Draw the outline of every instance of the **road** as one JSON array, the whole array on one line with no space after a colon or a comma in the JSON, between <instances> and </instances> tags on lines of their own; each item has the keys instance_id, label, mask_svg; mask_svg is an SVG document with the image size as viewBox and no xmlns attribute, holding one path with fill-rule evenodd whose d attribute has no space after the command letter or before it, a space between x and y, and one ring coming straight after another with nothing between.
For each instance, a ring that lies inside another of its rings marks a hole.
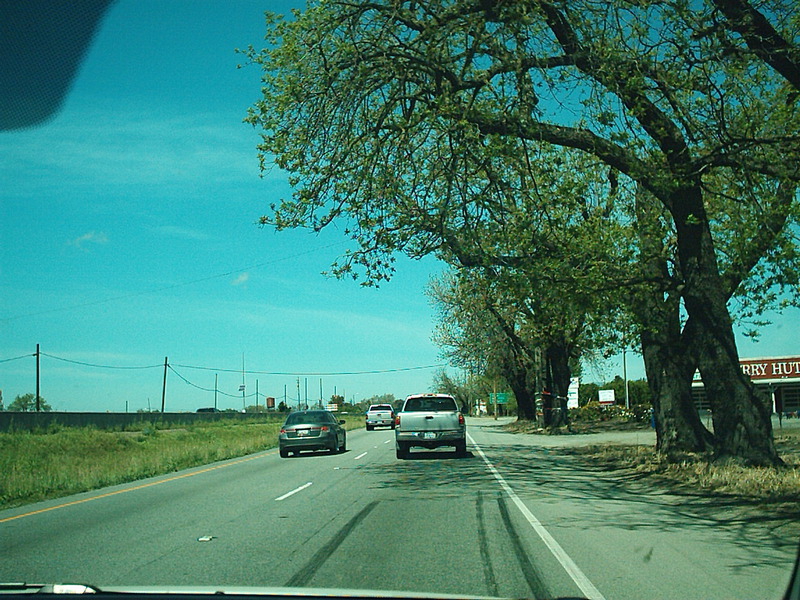
<instances>
[{"instance_id":1,"label":"road","mask_svg":"<svg viewBox=\"0 0 800 600\"><path fill-rule=\"evenodd\" d=\"M651 490L636 482L585 470L559 441L503 433L492 419L471 419L469 457L455 460L449 451L415 450L407 462L395 459L392 430L350 431L346 454L308 454L281 460L275 450L134 483L0 512L0 581L75 582L112 586L285 586L374 589L508 597L677 598L780 598L785 588L793 558L796 529L787 530L769 519L743 518L734 505L709 506L692 497L679 497Z\"/></svg>"}]
</instances>

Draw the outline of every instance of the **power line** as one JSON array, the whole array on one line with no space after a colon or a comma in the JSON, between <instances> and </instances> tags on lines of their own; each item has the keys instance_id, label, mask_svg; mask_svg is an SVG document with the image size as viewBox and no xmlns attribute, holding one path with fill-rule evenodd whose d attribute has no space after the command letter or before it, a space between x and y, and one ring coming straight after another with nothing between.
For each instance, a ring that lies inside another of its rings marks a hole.
<instances>
[{"instance_id":1,"label":"power line","mask_svg":"<svg viewBox=\"0 0 800 600\"><path fill-rule=\"evenodd\" d=\"M174 284L150 290L141 291L78 304L53 308L40 311L0 318L0 322L8 322L24 318L89 307L117 301L170 290L225 277L284 261L289 260L341 245L341 241L327 245L282 257L254 264L241 268L201 278Z\"/></svg>"},{"instance_id":2,"label":"power line","mask_svg":"<svg viewBox=\"0 0 800 600\"><path fill-rule=\"evenodd\" d=\"M43 356L64 362L69 363L96 368L110 369L131 370L140 370L158 368L164 367L162 364L139 366L125 366L103 365L68 359L43 352L39 354Z\"/></svg>"},{"instance_id":3,"label":"power line","mask_svg":"<svg viewBox=\"0 0 800 600\"><path fill-rule=\"evenodd\" d=\"M17 360L24 358L28 358L33 357L36 355L34 354L26 354L24 355L12 358L5 359L1 359L0 362L1 363L9 362Z\"/></svg>"},{"instance_id":4,"label":"power line","mask_svg":"<svg viewBox=\"0 0 800 600\"><path fill-rule=\"evenodd\" d=\"M176 368L210 371L226 373L243 373L247 375L264 375L302 377L341 376L348 376L405 372L445 367L444 363L417 366L355 371L330 371L324 372L302 371L280 371L250 370L192 365L168 363L168 367L180 377L182 376L174 369ZM123 370L143 370L159 368L163 368L163 363L148 365L108 365L70 359L40 351L40 355L59 361L77 365L95 368ZM4 359L0 359L0 363L3 363L36 356L33 354L26 354L20 356Z\"/></svg>"},{"instance_id":5,"label":"power line","mask_svg":"<svg viewBox=\"0 0 800 600\"><path fill-rule=\"evenodd\" d=\"M168 365L169 369L180 379L190 386L205 392L215 392L224 396L237 399L243 396L236 394L231 394L218 389L211 388L207 388L196 384L192 382L185 377L180 373L174 369L172 365ZM251 395L245 397L253 397Z\"/></svg>"},{"instance_id":6,"label":"power line","mask_svg":"<svg viewBox=\"0 0 800 600\"><path fill-rule=\"evenodd\" d=\"M445 367L447 365L443 363L438 364L397 368L356 371L309 372L288 372L249 370L244 371L245 374L254 375L299 376L347 376L404 372ZM233 369L176 364L177 367L189 369L202 370L231 373L243 373L242 369Z\"/></svg>"},{"instance_id":7,"label":"power line","mask_svg":"<svg viewBox=\"0 0 800 600\"><path fill-rule=\"evenodd\" d=\"M385 369L356 371L324 372L279 372L256 370L229 369L190 365L170 364L166 357L164 363L149 365L113 365L93 363L66 358L40 351L37 344L37 352L33 354L28 354L0 360L1 363L32 357L37 357L36 372L38 397L39 363L38 358L42 356L63 362L91 368L121 370L144 370L164 368L164 392L166 388L166 377L167 369L171 371L187 385L204 392L219 394L229 398L239 399L255 398L258 403L258 393L244 394L233 394L214 388L204 387L193 382L176 370L176 367L199 370L252 375L291 376L295 377L323 376L381 374L430 369L445 366L441 364Z\"/></svg>"}]
</instances>

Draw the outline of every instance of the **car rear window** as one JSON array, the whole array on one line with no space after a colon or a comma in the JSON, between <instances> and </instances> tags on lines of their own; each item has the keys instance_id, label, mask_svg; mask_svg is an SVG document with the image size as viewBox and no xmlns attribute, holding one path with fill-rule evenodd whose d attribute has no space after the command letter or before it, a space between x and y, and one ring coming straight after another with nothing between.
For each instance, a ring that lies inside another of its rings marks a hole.
<instances>
[{"instance_id":1,"label":"car rear window","mask_svg":"<svg viewBox=\"0 0 800 600\"><path fill-rule=\"evenodd\" d=\"M424 397L412 398L407 401L404 410L410 412L433 411L457 411L457 406L455 400L451 398Z\"/></svg>"},{"instance_id":2,"label":"car rear window","mask_svg":"<svg viewBox=\"0 0 800 600\"><path fill-rule=\"evenodd\" d=\"M298 412L289 415L286 420L285 425L291 425L307 423L329 423L334 421L333 415L326 411L311 411L309 412Z\"/></svg>"}]
</instances>

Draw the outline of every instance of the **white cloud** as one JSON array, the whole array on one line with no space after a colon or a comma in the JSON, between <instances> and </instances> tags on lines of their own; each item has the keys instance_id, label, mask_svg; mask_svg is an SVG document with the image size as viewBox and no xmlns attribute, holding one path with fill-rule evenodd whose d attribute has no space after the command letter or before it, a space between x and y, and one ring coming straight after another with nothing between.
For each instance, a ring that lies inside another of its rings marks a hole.
<instances>
[{"instance_id":1,"label":"white cloud","mask_svg":"<svg viewBox=\"0 0 800 600\"><path fill-rule=\"evenodd\" d=\"M167 237L193 241L207 241L212 238L207 233L197 229L172 225L162 225L151 228L157 234Z\"/></svg>"},{"instance_id":2,"label":"white cloud","mask_svg":"<svg viewBox=\"0 0 800 600\"><path fill-rule=\"evenodd\" d=\"M232 285L237 286L242 285L248 281L250 277L248 272L244 272L237 276L231 283Z\"/></svg>"},{"instance_id":3,"label":"white cloud","mask_svg":"<svg viewBox=\"0 0 800 600\"><path fill-rule=\"evenodd\" d=\"M109 242L107 235L103 232L90 231L68 242L68 244L84 250L87 244L105 244Z\"/></svg>"}]
</instances>

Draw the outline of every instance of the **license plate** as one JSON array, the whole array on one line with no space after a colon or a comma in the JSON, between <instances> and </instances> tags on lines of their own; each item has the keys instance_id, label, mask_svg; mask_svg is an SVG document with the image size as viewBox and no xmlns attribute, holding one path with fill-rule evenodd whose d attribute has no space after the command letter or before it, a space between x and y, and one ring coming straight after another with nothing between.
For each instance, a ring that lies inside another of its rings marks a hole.
<instances>
[{"instance_id":1,"label":"license plate","mask_svg":"<svg viewBox=\"0 0 800 600\"><path fill-rule=\"evenodd\" d=\"M298 436L307 436L309 433L309 431L307 430L298 430L297 433Z\"/></svg>"},{"instance_id":2,"label":"license plate","mask_svg":"<svg viewBox=\"0 0 800 600\"><path fill-rule=\"evenodd\" d=\"M436 433L434 432L425 432L423 436L423 439L436 439Z\"/></svg>"}]
</instances>

